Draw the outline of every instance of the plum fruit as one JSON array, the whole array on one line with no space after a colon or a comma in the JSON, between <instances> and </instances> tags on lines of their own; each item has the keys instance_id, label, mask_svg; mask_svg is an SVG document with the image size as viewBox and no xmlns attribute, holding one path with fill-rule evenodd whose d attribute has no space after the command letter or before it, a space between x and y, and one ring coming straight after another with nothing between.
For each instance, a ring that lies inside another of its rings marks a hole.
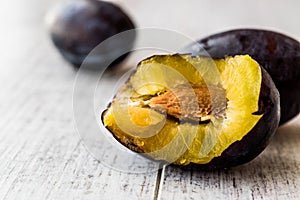
<instances>
[{"instance_id":1,"label":"plum fruit","mask_svg":"<svg viewBox=\"0 0 300 200\"><path fill-rule=\"evenodd\" d=\"M277 129L280 117L279 93L270 76L259 64L248 55L243 55L221 59L212 59L208 57L175 54L173 55L155 55L140 62L136 70L125 84L121 87L108 107L102 114L102 122L117 140L126 147L151 159L181 166L191 166L195 165L200 169L207 170L231 167L248 162L253 159L262 152Z\"/></svg>"},{"instance_id":2,"label":"plum fruit","mask_svg":"<svg viewBox=\"0 0 300 200\"><path fill-rule=\"evenodd\" d=\"M97 0L79 0L67 3L57 9L50 12L48 20L51 38L54 44L65 59L76 67L80 67L80 66L86 57L85 63L88 65L104 65L108 59L117 57L115 62L119 62L126 57L126 54L119 56L120 49L130 49L133 47L135 38L135 32L133 31L124 38L117 38L105 46L101 46L99 50L91 56L87 56L95 47L105 40L123 31L134 29L135 25L126 13L117 6L111 3Z\"/></svg>"},{"instance_id":3,"label":"plum fruit","mask_svg":"<svg viewBox=\"0 0 300 200\"><path fill-rule=\"evenodd\" d=\"M272 31L255 29L236 29L215 34L202 39L193 44L188 45L182 52L185 53L191 53L194 55L207 55L207 53L214 58L223 58L226 56L231 56L244 54L248 54L260 64L271 76L275 84L279 91L281 100L281 117L280 124L284 123L296 116L300 111L300 42L286 35Z\"/></svg>"}]
</instances>

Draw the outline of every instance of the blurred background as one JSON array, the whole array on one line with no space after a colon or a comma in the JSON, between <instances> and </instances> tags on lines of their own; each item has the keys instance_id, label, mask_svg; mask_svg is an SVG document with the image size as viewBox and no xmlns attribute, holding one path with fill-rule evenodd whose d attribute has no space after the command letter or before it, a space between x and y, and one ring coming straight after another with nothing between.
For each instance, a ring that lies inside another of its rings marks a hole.
<instances>
[{"instance_id":1,"label":"blurred background","mask_svg":"<svg viewBox=\"0 0 300 200\"><path fill-rule=\"evenodd\" d=\"M156 0L149 1L129 0L110 0L115 3L125 10L135 23L137 27L150 27L163 28L177 31L192 38L197 39L201 38L210 34L234 28L251 27L269 29L285 33L297 39L300 39L299 16L300 1L295 0L279 1L281 0L247 1L232 0L224 1L196 0L182 1L166 0L162 1ZM24 60L31 60L35 56L34 52L40 51L51 52L50 57L55 59L46 58L59 65L63 64L59 57L55 57L58 53L52 46L45 23L45 17L48 11L61 4L68 1L60 0L45 1L32 0L24 1L14 0L0 2L0 10L1 36L0 40L2 48L0 50L2 61L10 59L14 62L20 61L22 56ZM7 64L2 63L2 70L7 70ZM20 68L27 68L24 66L17 66ZM23 65L29 64L24 61ZM41 47L45 45L48 47Z\"/></svg>"},{"instance_id":2,"label":"blurred background","mask_svg":"<svg viewBox=\"0 0 300 200\"><path fill-rule=\"evenodd\" d=\"M191 0L186 2L182 1L175 1L169 0L161 1L157 0L151 1L145 1L126 0L122 1L114 1L120 3L130 14L140 27L162 27L168 29L176 30L180 32L196 39L210 34L234 28L247 27L255 27L276 30L286 33L299 39L299 24L298 20L299 16L298 8L300 7L299 1L294 0L282 1L278 0L272 1L273 0L258 1L260 0L249 1L227 0L229 1Z\"/></svg>"}]
</instances>

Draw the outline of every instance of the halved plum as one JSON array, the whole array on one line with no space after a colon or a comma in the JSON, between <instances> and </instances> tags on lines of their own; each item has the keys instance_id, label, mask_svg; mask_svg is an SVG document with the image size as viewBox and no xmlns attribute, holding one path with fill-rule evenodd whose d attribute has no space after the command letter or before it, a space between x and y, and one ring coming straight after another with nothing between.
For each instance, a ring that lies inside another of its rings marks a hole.
<instances>
[{"instance_id":1,"label":"halved plum","mask_svg":"<svg viewBox=\"0 0 300 200\"><path fill-rule=\"evenodd\" d=\"M148 58L139 63L136 71L118 92L107 110L102 113L103 124L121 144L136 152L141 153L149 158L183 166L195 164L202 169L211 169L231 167L248 162L261 153L276 130L280 119L279 94L270 76L249 55L244 55L213 60L207 57L184 55L159 55Z\"/></svg>"}]
</instances>

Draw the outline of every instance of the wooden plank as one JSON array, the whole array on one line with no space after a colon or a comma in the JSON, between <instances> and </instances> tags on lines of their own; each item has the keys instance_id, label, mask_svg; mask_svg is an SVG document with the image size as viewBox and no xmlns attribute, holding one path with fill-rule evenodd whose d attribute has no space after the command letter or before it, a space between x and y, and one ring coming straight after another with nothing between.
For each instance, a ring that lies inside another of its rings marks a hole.
<instances>
[{"instance_id":1,"label":"wooden plank","mask_svg":"<svg viewBox=\"0 0 300 200\"><path fill-rule=\"evenodd\" d=\"M1 108L2 117L0 131L1 129L0 140L0 199L28 199L33 197L39 199L77 199L94 198L105 199L127 197L131 199L150 198L154 195L156 176L156 172L149 174L130 174L119 172L109 168L105 167L92 157L80 142L80 139L76 133L74 126L72 112L72 90L74 74L68 70L46 71L50 68L44 68L45 72L32 70L31 73L45 78L32 79L31 76L23 78L23 84L17 86L13 84L7 89L13 88L13 98L4 98L5 94L1 94L1 105L8 105ZM56 72L65 74L65 76L60 75L56 76ZM17 98L17 102L12 100ZM57 66L60 67L69 67L67 66Z\"/></svg>"},{"instance_id":2,"label":"wooden plank","mask_svg":"<svg viewBox=\"0 0 300 200\"><path fill-rule=\"evenodd\" d=\"M9 199L28 199L34 197L40 199L60 199L65 198L77 199L92 198L108 199L111 197L127 197L133 199L137 199L141 197L150 197L154 195L156 176L155 172L147 175L122 173L106 167L102 165L90 155L80 142L80 139L76 133L74 126L72 112L72 81L74 77L67 75L68 76L58 78L54 76L48 80L50 82L63 82L64 88L59 84L48 88L47 80L29 79L33 81L27 81L19 87L14 90L18 99L17 104L11 105L2 110L4 119L11 118L7 123L2 123L1 130L0 153L0 198ZM30 94L23 92L25 90L30 92ZM46 86L39 86L42 84L46 84ZM12 100L8 97L8 101Z\"/></svg>"},{"instance_id":3,"label":"wooden plank","mask_svg":"<svg viewBox=\"0 0 300 200\"><path fill-rule=\"evenodd\" d=\"M182 170L171 166L166 168L163 174L163 179L158 197L161 199L256 199L300 199L300 153L300 116L291 123L280 128L271 143L262 154L250 163L234 168L226 170L221 170L214 172L205 172L192 170L188 171Z\"/></svg>"},{"instance_id":4,"label":"wooden plank","mask_svg":"<svg viewBox=\"0 0 300 200\"><path fill-rule=\"evenodd\" d=\"M0 22L6 17L4 24L9 25L10 29L3 30L1 38L0 81L1 88L0 99L0 111L1 115L0 126L0 199L122 199L153 199L155 193L157 174L155 170L146 174L130 174L118 171L105 166L95 159L86 149L81 139L76 132L73 117L72 99L73 85L76 73L60 56L51 43L44 26L44 15L51 6L61 1L44 1L30 0L23 3L12 0L10 5L5 2L0 2L1 17ZM2 15L8 8L15 16L7 19L7 15ZM100 147L100 151L109 151Z\"/></svg>"},{"instance_id":5,"label":"wooden plank","mask_svg":"<svg viewBox=\"0 0 300 200\"><path fill-rule=\"evenodd\" d=\"M148 198L152 198L154 192L156 177L156 173L144 175L142 174L131 174L119 172L102 165L90 155L79 141L71 138L76 137L72 131L68 133L64 130L58 134L54 134L50 137L44 134L44 138L37 139L26 141L21 140L17 143L21 144L20 148L9 162L5 162L8 158L5 156L1 158L6 164L1 169L1 182L0 197L4 199L28 199L32 198L41 199L111 199L126 198L131 199ZM48 130L49 135L53 133Z\"/></svg>"}]
</instances>

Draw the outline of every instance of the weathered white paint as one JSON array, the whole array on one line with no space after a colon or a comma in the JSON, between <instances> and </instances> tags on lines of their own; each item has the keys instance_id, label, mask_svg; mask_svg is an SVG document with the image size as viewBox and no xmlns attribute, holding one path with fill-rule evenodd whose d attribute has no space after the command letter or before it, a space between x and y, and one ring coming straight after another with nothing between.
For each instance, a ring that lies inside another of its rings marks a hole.
<instances>
[{"instance_id":1,"label":"weathered white paint","mask_svg":"<svg viewBox=\"0 0 300 200\"><path fill-rule=\"evenodd\" d=\"M41 1L35 0L21 1L0 1L0 28L1 32L0 43L0 150L0 199L127 199L300 199L300 117L280 129L270 145L263 154L250 163L233 169L213 172L184 171L174 167L166 167L162 171L145 174L129 174L116 171L102 165L89 154L84 147L74 128L72 112L72 90L75 73L54 49L50 42L44 26L44 16L48 8L61 1ZM231 27L238 27L245 25L264 27L270 26L274 29L289 33L299 38L300 34L299 26L295 26L299 17L299 1L286 1L283 5L270 0L261 2L257 1L243 7L238 3L229 6L228 1L215 3L211 1L158 1L118 0L140 26L152 26L163 27L180 31L191 36L200 37L206 34ZM257 8L256 14L244 15L249 9L253 11ZM240 15L245 17L236 17Z\"/></svg>"},{"instance_id":2,"label":"weathered white paint","mask_svg":"<svg viewBox=\"0 0 300 200\"><path fill-rule=\"evenodd\" d=\"M300 153L300 115L295 121L279 129L271 143L262 154L250 163L234 168L227 170L222 170L214 172L204 172L192 170L190 171L184 171L174 167L170 167L166 169L160 195L161 199L256 199L300 199Z\"/></svg>"}]
</instances>

